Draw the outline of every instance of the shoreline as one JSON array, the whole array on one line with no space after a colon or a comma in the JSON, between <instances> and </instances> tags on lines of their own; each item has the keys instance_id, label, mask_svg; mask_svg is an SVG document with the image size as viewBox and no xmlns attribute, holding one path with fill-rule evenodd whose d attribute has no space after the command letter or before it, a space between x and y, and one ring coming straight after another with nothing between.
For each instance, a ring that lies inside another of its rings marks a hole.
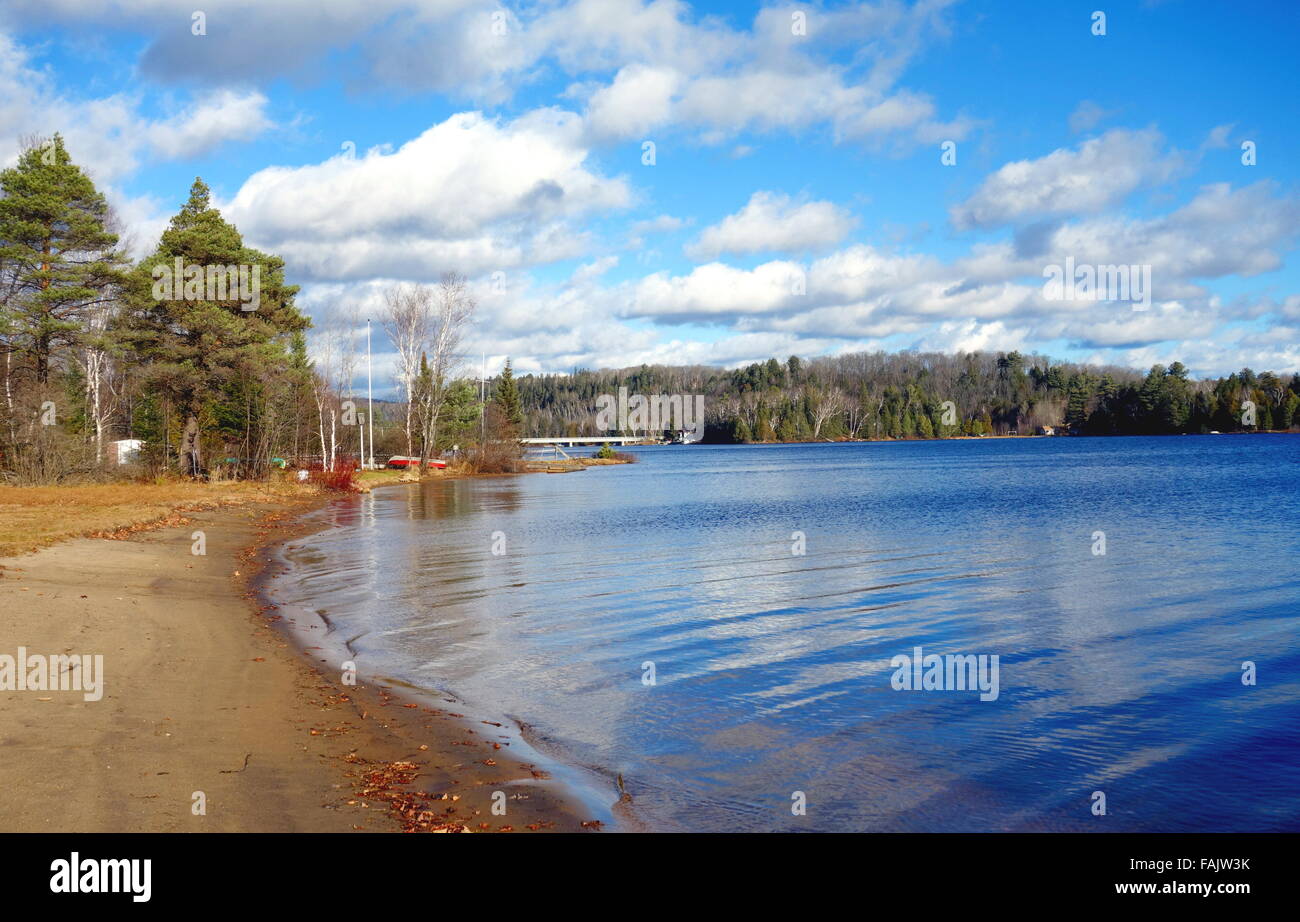
<instances>
[{"instance_id":1,"label":"shoreline","mask_svg":"<svg viewBox=\"0 0 1300 922\"><path fill-rule=\"evenodd\" d=\"M532 819L532 824L542 821L556 831L645 828L620 804L609 804L594 771L549 752L530 739L526 728L508 716L459 698L454 689L429 689L385 674L370 674L354 666L356 684L344 692L356 700L358 712L396 705L442 726L445 746L429 745L426 755L455 763L457 768L477 768L477 763L464 763L465 750L453 751L452 747L481 743L493 763L497 789L506 790L512 816L515 794L508 793L510 786L522 786L529 798L544 793L545 813L560 814ZM333 526L309 519L332 504L354 502L385 488L418 487L427 481L412 479L369 484L362 494L336 495L295 517L287 532L259 547L260 569L246 580L257 597L260 611L275 611L266 618L289 641L316 672L326 677L355 656L350 641L334 634L335 628L325 611L310 611L277 603L272 583L276 576L293 568L286 555L302 540ZM476 475L472 477L517 476L525 471L514 474ZM482 815L491 820L488 807L483 806Z\"/></svg>"},{"instance_id":2,"label":"shoreline","mask_svg":"<svg viewBox=\"0 0 1300 922\"><path fill-rule=\"evenodd\" d=\"M500 727L473 726L458 712L404 702L390 687L360 679L351 687L323 672L306 649L300 650L256 591L274 547L304 534L302 519L334 497L188 512L158 528L137 530L116 540L77 538L0 561L0 594L7 598L7 645L0 653L14 655L19 647L43 654L103 654L102 699L87 701L79 691L0 690L0 784L7 831L581 831L600 827L586 809L529 761L516 757ZM192 555L194 532L203 530L207 554ZM493 815L503 796L507 814Z\"/></svg>"}]
</instances>

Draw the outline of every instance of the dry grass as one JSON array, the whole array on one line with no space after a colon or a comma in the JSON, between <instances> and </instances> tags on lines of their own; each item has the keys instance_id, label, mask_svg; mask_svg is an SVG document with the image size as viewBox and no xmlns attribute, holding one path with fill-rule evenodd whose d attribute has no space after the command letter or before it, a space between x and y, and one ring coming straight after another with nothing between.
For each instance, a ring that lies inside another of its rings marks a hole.
<instances>
[{"instance_id":1,"label":"dry grass","mask_svg":"<svg viewBox=\"0 0 1300 922\"><path fill-rule=\"evenodd\" d=\"M420 480L419 471L393 469L364 470L356 473L355 479L362 490L368 490L375 487L397 483L412 483Z\"/></svg>"},{"instance_id":2,"label":"dry grass","mask_svg":"<svg viewBox=\"0 0 1300 922\"><path fill-rule=\"evenodd\" d=\"M0 486L0 557L7 557L35 550L72 537L91 536L161 524L183 513L222 506L276 504L307 498L319 492L313 487L286 482L254 483L250 482L196 483L179 481L159 483L124 483L30 487Z\"/></svg>"},{"instance_id":3,"label":"dry grass","mask_svg":"<svg viewBox=\"0 0 1300 922\"><path fill-rule=\"evenodd\" d=\"M414 483L422 481L473 476L475 472L472 466L463 460L451 460L444 469L426 468L423 474L413 469L386 469L358 471L355 478L357 483L364 492L376 487L392 484Z\"/></svg>"}]
</instances>

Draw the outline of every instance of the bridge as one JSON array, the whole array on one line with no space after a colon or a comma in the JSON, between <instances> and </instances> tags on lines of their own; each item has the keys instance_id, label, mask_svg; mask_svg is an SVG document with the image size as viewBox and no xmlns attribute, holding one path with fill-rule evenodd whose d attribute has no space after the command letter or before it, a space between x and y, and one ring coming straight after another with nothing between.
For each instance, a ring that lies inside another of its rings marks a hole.
<instances>
[{"instance_id":1,"label":"bridge","mask_svg":"<svg viewBox=\"0 0 1300 922\"><path fill-rule=\"evenodd\" d=\"M598 437L561 437L527 438L518 441L525 445L554 446L574 447L581 445L602 445L606 443L613 445L624 445L646 443L653 441L645 436L602 436Z\"/></svg>"}]
</instances>

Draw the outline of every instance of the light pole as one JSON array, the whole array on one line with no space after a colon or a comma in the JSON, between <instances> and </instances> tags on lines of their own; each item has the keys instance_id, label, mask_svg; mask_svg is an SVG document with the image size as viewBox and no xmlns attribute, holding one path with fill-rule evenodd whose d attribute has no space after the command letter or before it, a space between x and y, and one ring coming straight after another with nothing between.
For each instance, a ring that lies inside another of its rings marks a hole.
<instances>
[{"instance_id":1,"label":"light pole","mask_svg":"<svg viewBox=\"0 0 1300 922\"><path fill-rule=\"evenodd\" d=\"M373 406L372 383L371 336L371 320L367 318L367 358L368 400L367 423L369 431L369 468L373 470L375 462L373 451ZM365 460L363 451L363 465Z\"/></svg>"}]
</instances>

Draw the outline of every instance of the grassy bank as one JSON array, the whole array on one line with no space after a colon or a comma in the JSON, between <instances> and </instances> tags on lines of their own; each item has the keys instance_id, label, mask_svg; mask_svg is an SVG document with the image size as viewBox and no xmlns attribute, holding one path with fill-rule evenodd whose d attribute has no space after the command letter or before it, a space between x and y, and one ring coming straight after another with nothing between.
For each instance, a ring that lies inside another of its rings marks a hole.
<instances>
[{"instance_id":1,"label":"grassy bank","mask_svg":"<svg viewBox=\"0 0 1300 922\"><path fill-rule=\"evenodd\" d=\"M186 514L225 507L258 506L309 501L320 496L324 489L318 485L287 479L262 482L242 481L198 482L179 480L150 483L128 482L26 487L0 486L0 558L31 552L76 537L124 537L136 531L167 525L181 525ZM353 482L363 491L386 485L414 482L420 478L412 471L382 469L356 472ZM475 475L468 466L461 464L442 471L426 471L426 479ZM581 458L573 466L623 463L618 460Z\"/></svg>"},{"instance_id":2,"label":"grassy bank","mask_svg":"<svg viewBox=\"0 0 1300 922\"><path fill-rule=\"evenodd\" d=\"M187 513L230 506L256 506L310 499L321 492L315 486L286 482L237 482L215 483L178 481L159 483L119 483L25 487L0 487L0 558L25 553L74 537L122 537L138 529L180 523Z\"/></svg>"}]
</instances>

